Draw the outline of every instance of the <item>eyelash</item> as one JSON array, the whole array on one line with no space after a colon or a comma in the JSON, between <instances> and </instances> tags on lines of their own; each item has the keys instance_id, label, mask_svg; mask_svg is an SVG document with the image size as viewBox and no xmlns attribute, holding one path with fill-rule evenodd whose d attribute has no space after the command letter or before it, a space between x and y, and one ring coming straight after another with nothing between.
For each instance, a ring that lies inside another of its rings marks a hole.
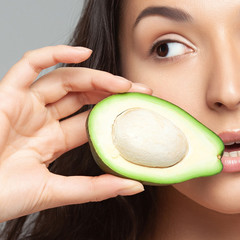
<instances>
[{"instance_id":1,"label":"eyelash","mask_svg":"<svg viewBox=\"0 0 240 240\"><path fill-rule=\"evenodd\" d=\"M176 43L178 43L184 45L186 48L193 49L191 48L184 43L174 40L170 39L163 39L165 40L160 40L155 42L151 47L149 52L150 56L152 56L159 61L163 62L174 61L178 59L178 58L183 56L184 55L186 54L180 54L175 56L169 57L160 57L157 53L157 48L163 44Z\"/></svg>"}]
</instances>

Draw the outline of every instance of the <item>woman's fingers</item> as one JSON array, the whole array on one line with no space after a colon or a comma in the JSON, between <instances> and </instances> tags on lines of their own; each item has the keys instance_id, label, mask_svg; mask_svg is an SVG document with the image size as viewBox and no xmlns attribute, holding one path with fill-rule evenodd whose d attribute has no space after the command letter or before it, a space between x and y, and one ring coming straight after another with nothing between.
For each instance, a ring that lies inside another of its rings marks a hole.
<instances>
[{"instance_id":1,"label":"woman's fingers","mask_svg":"<svg viewBox=\"0 0 240 240\"><path fill-rule=\"evenodd\" d=\"M63 149L64 152L68 151L72 149L81 145L82 145L88 141L86 126L86 120L88 116L89 112L90 111L87 111L82 113L65 120L60 122L61 127L64 135L65 141L64 140L66 148L67 149Z\"/></svg>"},{"instance_id":2,"label":"woman's fingers","mask_svg":"<svg viewBox=\"0 0 240 240\"><path fill-rule=\"evenodd\" d=\"M62 98L70 92L79 92L100 91L109 92L111 93L124 92L128 91L131 87L132 83L126 79L118 76L113 75L107 72L85 68L60 68L44 76L34 83L31 87L31 89L41 101L45 104L47 104L55 102Z\"/></svg>"},{"instance_id":3,"label":"woman's fingers","mask_svg":"<svg viewBox=\"0 0 240 240\"><path fill-rule=\"evenodd\" d=\"M50 104L47 105L48 110L53 118L58 120L66 117L74 113L79 110L82 106L90 104L95 104L102 100L103 99L111 95L112 94L108 92L98 91L92 91L88 92L73 92L69 93L61 99L54 103ZM131 89L130 87L129 92L140 92L148 94L152 94L152 90L147 87L143 84L133 83Z\"/></svg>"},{"instance_id":4,"label":"woman's fingers","mask_svg":"<svg viewBox=\"0 0 240 240\"><path fill-rule=\"evenodd\" d=\"M20 61L15 64L8 72L3 79L3 83L9 84L16 87L24 88L28 88L33 82L41 71L46 68L53 66L59 63L77 63L81 62L85 60L90 56L92 51L89 49L81 47L74 47L63 45L57 46L52 46L30 51L25 54Z\"/></svg>"},{"instance_id":5,"label":"woman's fingers","mask_svg":"<svg viewBox=\"0 0 240 240\"><path fill-rule=\"evenodd\" d=\"M73 92L68 94L58 101L52 104L48 104L46 107L54 119L59 120L63 118L67 117L79 110L82 106L90 104L95 104L105 98L111 95L110 93L104 92L89 92L85 93Z\"/></svg>"},{"instance_id":6,"label":"woman's fingers","mask_svg":"<svg viewBox=\"0 0 240 240\"><path fill-rule=\"evenodd\" d=\"M88 177L82 176L66 177L52 174L51 178L49 179L45 194L49 200L49 207L53 207L72 204L78 204L88 202L102 201L102 200L114 197L118 195L126 196L127 195L132 195L143 191L144 189L142 184L136 181L117 177L107 174L96 177Z\"/></svg>"}]
</instances>

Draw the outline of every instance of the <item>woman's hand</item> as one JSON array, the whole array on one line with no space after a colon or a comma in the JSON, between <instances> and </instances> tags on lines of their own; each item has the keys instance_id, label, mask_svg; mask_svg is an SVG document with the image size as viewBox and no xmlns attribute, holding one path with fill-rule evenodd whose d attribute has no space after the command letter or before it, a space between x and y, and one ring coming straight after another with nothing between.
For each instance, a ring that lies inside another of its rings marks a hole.
<instances>
[{"instance_id":1,"label":"woman's hand","mask_svg":"<svg viewBox=\"0 0 240 240\"><path fill-rule=\"evenodd\" d=\"M88 177L82 176L66 177L54 174L48 171L47 166L63 153L69 150L87 142L85 123L88 112L80 114L62 121L59 120L72 114L86 104L93 104L113 93L131 91L137 91L151 93L149 89L141 85L133 84L125 79L105 72L84 68L60 68L49 73L35 81L40 71L59 63L79 63L89 58L92 52L88 49L79 47L61 46L53 46L31 51L25 54L21 60L13 66L0 83L0 221L4 221L45 209L65 205L82 203L90 201L98 201L118 195L129 195L137 193L143 190L143 186L139 183L134 181L120 178L106 174L98 177Z\"/></svg>"}]
</instances>

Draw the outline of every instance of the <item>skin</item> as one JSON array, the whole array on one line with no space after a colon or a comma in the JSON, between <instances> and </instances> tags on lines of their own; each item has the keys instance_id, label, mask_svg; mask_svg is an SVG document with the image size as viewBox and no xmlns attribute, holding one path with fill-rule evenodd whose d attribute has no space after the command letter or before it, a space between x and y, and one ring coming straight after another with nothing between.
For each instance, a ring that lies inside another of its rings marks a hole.
<instances>
[{"instance_id":1,"label":"skin","mask_svg":"<svg viewBox=\"0 0 240 240\"><path fill-rule=\"evenodd\" d=\"M19 62L14 65L0 82L0 124L1 128L0 149L0 222L8 220L45 209L64 205L82 203L92 201L98 201L119 195L130 195L143 191L143 186L137 182L112 176L107 174L97 177L74 176L66 177L48 172L47 166L63 153L87 142L85 124L88 112L80 114L60 122L59 120L75 112L86 104L93 104L113 93L129 91L137 91L151 94L151 90L143 85L132 83L126 79L105 72L82 68L61 68L46 75L35 81L41 70L61 62L66 63L77 63L88 59L91 54L91 50L79 47L61 46L54 46L31 51L25 54Z\"/></svg>"},{"instance_id":2,"label":"skin","mask_svg":"<svg viewBox=\"0 0 240 240\"><path fill-rule=\"evenodd\" d=\"M185 0L181 1L175 0L133 0L124 2L121 29L119 38L120 44L123 76L134 82L144 83L153 89L153 95L167 100L183 108L212 130L218 134L227 130L234 130L239 129L240 110L239 106L240 96L239 65L240 61L239 38L240 17L239 13L240 1L236 0L225 0L221 1L215 0ZM215 176L187 181L167 188L166 194L167 202L170 207L166 213L160 212L155 231L151 239L159 239L163 236L167 239L239 239L240 203L240 173L222 173ZM151 6L164 6L181 9L190 14L193 18L191 22L176 21L162 16L148 16L143 18L135 25L137 18L142 11ZM175 55L170 58L161 58L156 51L150 54L149 50L155 41L169 39L181 43L183 47L181 54Z\"/></svg>"}]
</instances>

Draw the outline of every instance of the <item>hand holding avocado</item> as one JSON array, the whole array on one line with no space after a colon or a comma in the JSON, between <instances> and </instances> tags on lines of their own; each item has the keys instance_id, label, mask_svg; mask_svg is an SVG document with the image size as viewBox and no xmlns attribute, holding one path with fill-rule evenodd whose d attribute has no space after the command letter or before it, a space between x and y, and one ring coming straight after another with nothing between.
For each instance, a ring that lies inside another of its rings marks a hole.
<instances>
[{"instance_id":1,"label":"hand holding avocado","mask_svg":"<svg viewBox=\"0 0 240 240\"><path fill-rule=\"evenodd\" d=\"M94 104L113 93L136 91L151 93L148 88L130 82L124 79L105 72L83 68L60 68L49 73L35 81L41 70L59 63L79 63L89 58L91 51L87 48L63 46L56 46L35 50L27 53L17 64L13 66L0 83L0 124L1 128L0 149L0 221L4 221L45 209L70 204L101 200L119 195L131 195L143 190L142 185L135 181L123 179L108 174L98 177L86 177L82 176L66 177L53 174L48 171L48 165L65 152L87 142L87 137L85 125L88 111L61 121L60 120L72 114L86 104Z\"/></svg>"}]
</instances>

